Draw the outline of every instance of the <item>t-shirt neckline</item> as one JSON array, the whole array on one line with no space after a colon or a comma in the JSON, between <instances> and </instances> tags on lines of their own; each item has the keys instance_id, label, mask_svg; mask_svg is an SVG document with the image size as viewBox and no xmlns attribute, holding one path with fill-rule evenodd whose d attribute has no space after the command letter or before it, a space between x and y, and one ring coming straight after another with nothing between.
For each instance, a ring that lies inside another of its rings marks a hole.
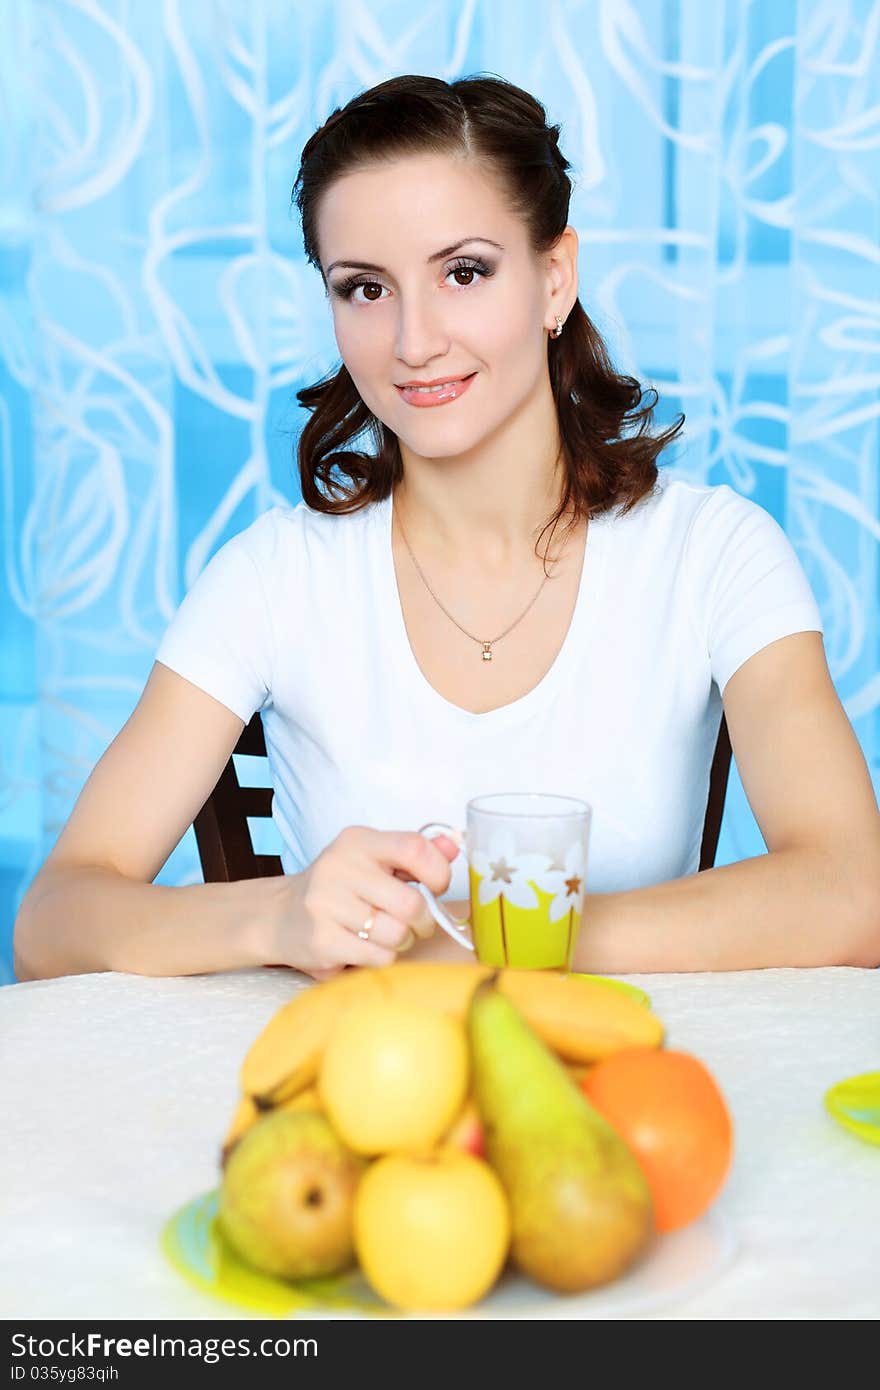
<instances>
[{"instance_id":1,"label":"t-shirt neckline","mask_svg":"<svg viewBox=\"0 0 880 1390\"><path fill-rule=\"evenodd\" d=\"M390 616L390 634L394 649L395 670L407 683L415 698L427 704L448 719L473 726L490 727L516 721L550 699L575 658L577 647L576 631L598 611L604 563L604 544L610 512L590 520L574 609L562 644L550 668L532 689L512 702L481 712L470 711L441 695L424 675L412 649L406 628L394 565L392 545L393 491L379 506L375 536L380 549L379 568L386 606Z\"/></svg>"}]
</instances>

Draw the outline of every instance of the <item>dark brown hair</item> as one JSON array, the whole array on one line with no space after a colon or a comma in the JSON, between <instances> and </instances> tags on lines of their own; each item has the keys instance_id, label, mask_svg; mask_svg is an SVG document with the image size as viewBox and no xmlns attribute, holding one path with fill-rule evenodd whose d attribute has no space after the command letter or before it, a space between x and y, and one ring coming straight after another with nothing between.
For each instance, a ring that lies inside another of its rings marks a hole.
<instances>
[{"instance_id":1,"label":"dark brown hair","mask_svg":"<svg viewBox=\"0 0 880 1390\"><path fill-rule=\"evenodd\" d=\"M523 220L533 252L540 255L555 245L567 225L572 185L566 171L571 167L558 147L559 125L547 126L545 109L535 97L499 77L467 77L450 83L431 76L403 75L374 86L335 110L305 144L291 199L300 211L306 257L324 277L317 246L317 214L321 196L337 177L406 155L432 153L464 155L481 163L498 180L512 211ZM656 437L647 432L658 397L654 387L645 392L635 378L615 372L602 338L578 300L572 307L559 340L548 337L549 374L559 422L565 483L560 505L544 530L569 512L578 517L598 515L619 503L624 513L654 489L658 474L656 458L680 431L685 415ZM333 375L296 392L299 403L312 412L297 443L303 501L324 513L349 513L387 497L404 474L398 439L364 404L344 363ZM348 448L361 434L371 444L369 453Z\"/></svg>"}]
</instances>

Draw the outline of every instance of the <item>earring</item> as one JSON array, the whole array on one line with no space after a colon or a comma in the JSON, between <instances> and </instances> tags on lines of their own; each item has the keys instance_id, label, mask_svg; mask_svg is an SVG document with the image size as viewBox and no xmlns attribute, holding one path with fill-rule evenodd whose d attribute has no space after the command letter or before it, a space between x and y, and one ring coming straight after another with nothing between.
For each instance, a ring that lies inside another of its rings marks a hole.
<instances>
[{"instance_id":1,"label":"earring","mask_svg":"<svg viewBox=\"0 0 880 1390\"><path fill-rule=\"evenodd\" d=\"M556 318L556 327L551 334L556 338L562 335L563 328L563 319L557 315Z\"/></svg>"}]
</instances>

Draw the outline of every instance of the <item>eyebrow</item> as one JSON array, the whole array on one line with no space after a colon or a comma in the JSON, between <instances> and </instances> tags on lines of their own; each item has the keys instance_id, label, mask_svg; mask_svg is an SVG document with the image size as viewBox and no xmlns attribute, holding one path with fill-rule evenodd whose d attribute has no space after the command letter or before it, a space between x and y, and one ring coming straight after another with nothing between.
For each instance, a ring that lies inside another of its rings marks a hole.
<instances>
[{"instance_id":1,"label":"eyebrow","mask_svg":"<svg viewBox=\"0 0 880 1390\"><path fill-rule=\"evenodd\" d=\"M428 257L427 263L430 264L443 259L468 244L479 241L492 246L500 251L504 250L503 246L490 239L478 236L464 238L450 246L440 250ZM332 263L327 268L326 275L336 268L344 268L369 271L378 273L387 274L387 269L374 263L340 260Z\"/></svg>"}]
</instances>

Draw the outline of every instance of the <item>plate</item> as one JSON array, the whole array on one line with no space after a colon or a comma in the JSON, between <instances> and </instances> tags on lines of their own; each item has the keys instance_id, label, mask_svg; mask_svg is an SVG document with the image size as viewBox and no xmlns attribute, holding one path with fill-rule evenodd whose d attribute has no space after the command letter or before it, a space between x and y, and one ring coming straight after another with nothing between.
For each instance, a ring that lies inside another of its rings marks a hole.
<instances>
[{"instance_id":1,"label":"plate","mask_svg":"<svg viewBox=\"0 0 880 1390\"><path fill-rule=\"evenodd\" d=\"M294 1283L254 1270L236 1256L217 1228L218 1191L214 1190L196 1197L173 1215L162 1230L161 1247L174 1268L196 1288L237 1307L280 1318L328 1318L585 1319L632 1315L641 1316L702 1290L729 1266L737 1250L729 1224L715 1211L679 1231L656 1238L637 1263L616 1281L585 1293L560 1296L507 1269L486 1298L471 1307L451 1314L400 1312L376 1296L358 1271L332 1278Z\"/></svg>"},{"instance_id":2,"label":"plate","mask_svg":"<svg viewBox=\"0 0 880 1390\"><path fill-rule=\"evenodd\" d=\"M880 1145L880 1071L850 1077L837 1083L826 1092L824 1098L825 1107L831 1116L840 1124L865 1142Z\"/></svg>"}]
</instances>

